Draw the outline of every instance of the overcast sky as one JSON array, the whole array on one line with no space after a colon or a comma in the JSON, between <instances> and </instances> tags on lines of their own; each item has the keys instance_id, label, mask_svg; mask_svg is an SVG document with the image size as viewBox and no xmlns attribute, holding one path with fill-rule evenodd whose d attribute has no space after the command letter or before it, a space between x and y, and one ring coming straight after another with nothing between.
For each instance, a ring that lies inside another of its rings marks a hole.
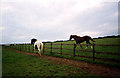
<instances>
[{"instance_id":1,"label":"overcast sky","mask_svg":"<svg viewBox=\"0 0 120 78\"><path fill-rule=\"evenodd\" d=\"M35 38L42 41L49 41L64 40L68 40L70 35L73 34L75 34L81 36L88 35L92 37L93 38L102 36L113 35L118 35L118 0L2 0L1 3L1 13L0 17L2 21L0 23L0 33L2 30L2 42L0 42L1 43L19 43L30 42L30 39Z\"/></svg>"}]
</instances>

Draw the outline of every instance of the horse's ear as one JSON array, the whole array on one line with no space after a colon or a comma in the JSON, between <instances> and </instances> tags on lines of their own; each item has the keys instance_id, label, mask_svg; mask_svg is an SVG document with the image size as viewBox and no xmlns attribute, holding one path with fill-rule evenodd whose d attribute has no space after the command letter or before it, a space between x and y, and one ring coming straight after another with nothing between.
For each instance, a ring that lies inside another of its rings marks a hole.
<instances>
[{"instance_id":1,"label":"horse's ear","mask_svg":"<svg viewBox=\"0 0 120 78\"><path fill-rule=\"evenodd\" d=\"M33 43L33 39L31 39L31 46Z\"/></svg>"}]
</instances>

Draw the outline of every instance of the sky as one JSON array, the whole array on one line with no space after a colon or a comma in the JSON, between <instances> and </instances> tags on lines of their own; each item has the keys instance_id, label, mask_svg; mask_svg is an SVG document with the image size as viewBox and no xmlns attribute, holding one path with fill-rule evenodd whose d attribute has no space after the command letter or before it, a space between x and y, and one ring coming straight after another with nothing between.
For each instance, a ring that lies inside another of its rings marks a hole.
<instances>
[{"instance_id":1,"label":"sky","mask_svg":"<svg viewBox=\"0 0 120 78\"><path fill-rule=\"evenodd\" d=\"M0 34L1 36L0 43L22 43L31 42L29 41L33 38L35 38L40 41L49 41L64 40L68 40L71 34L72 35L77 35L81 36L88 35L94 38L103 36L118 35L118 1L120 0L1 0L0 5L1 3L1 7L0 20L1 18L0 25Z\"/></svg>"}]
</instances>

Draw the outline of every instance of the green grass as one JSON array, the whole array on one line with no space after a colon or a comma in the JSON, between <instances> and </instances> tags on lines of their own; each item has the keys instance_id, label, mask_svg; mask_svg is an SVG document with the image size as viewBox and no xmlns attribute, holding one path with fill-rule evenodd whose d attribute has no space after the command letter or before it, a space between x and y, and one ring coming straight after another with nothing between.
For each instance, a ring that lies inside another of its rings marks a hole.
<instances>
[{"instance_id":1,"label":"green grass","mask_svg":"<svg viewBox=\"0 0 120 78\"><path fill-rule=\"evenodd\" d=\"M46 60L44 60L40 58L33 56L31 56L23 54L18 53L10 50L3 46L2 53L2 75L3 77L10 76L17 76L17 77L21 76L19 77L24 76L31 76L35 77L42 76L83 76L81 77L88 76L93 76L97 77L96 76L92 74L88 74L88 73L84 71L79 69L79 68L74 67L65 65L57 65L50 61Z\"/></svg>"},{"instance_id":2,"label":"green grass","mask_svg":"<svg viewBox=\"0 0 120 78\"><path fill-rule=\"evenodd\" d=\"M42 54L55 56L59 57L72 59L77 60L83 60L83 61L95 63L107 65L108 67L108 65L111 66L120 67L120 63L118 61L117 63L115 62L110 63L112 62L106 62L98 60L93 61L92 59L87 58L73 57L73 50L74 46L72 45L63 45L62 48L63 48L62 52L68 54L72 54L72 56L64 55L61 56L60 54L55 54L54 52L60 53L62 51L59 49L52 49L53 54L52 52L52 54L50 53L51 49L50 50L51 44L52 43L46 43L45 45L46 49L45 47L45 53L42 53ZM119 53L119 46L95 46L95 51L106 52ZM93 43L98 44L120 44L120 38L106 38L102 39L93 39L97 41ZM115 55L103 54L99 54L95 53L95 57L109 59L113 59L118 60L120 59L120 55ZM76 49L75 55L76 53L76 55L87 56L91 56L92 58L92 52L76 51L79 50L80 48L80 50L85 50L85 48L87 46L83 46L83 49L81 49L82 48L78 45ZM61 48L61 46L59 45L53 45L56 44L62 44L60 43L65 44L75 44L75 41L67 41L63 42L53 42L52 45L53 43L52 47L57 48ZM26 49L25 47L20 50L34 53L37 52L37 50L34 52L33 50L32 52L33 46L29 45L27 45ZM19 47L20 46L22 47L26 45L18 45L16 46L13 46L13 48L17 48L17 46ZM91 47L89 46L86 50L91 51L92 51ZM72 49L70 50L63 50L65 49ZM81 43L84 44L86 44L86 42ZM89 41L92 43L94 42ZM30 51L29 49L30 46Z\"/></svg>"}]
</instances>

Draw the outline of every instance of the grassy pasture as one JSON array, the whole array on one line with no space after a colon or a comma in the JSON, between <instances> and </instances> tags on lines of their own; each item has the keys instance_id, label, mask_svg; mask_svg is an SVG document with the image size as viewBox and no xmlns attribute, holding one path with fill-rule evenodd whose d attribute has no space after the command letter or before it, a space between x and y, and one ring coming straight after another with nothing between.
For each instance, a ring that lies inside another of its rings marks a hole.
<instances>
[{"instance_id":1,"label":"grassy pasture","mask_svg":"<svg viewBox=\"0 0 120 78\"><path fill-rule=\"evenodd\" d=\"M75 57L67 55L63 55L61 56L60 54L56 54L56 53L60 53L61 52L60 47L61 49L61 45L54 45L57 44L62 44L60 43L65 44L73 44L76 42L74 41L66 41L64 42L53 42L52 45L53 48L60 48L58 49L52 49L52 54L50 53L51 49L50 50L51 46L51 43L46 43L45 46L45 53L41 53L43 54L55 56L66 58L78 60L82 60L87 62L97 63L107 65L120 67L120 63L116 62L118 63L114 62L106 62L98 60L95 60L95 62L92 61L94 60L87 58ZM95 46L95 51L109 52L114 53L119 53L120 49L119 51L119 46ZM97 41L93 43L97 44L120 44L119 39L120 41L120 38L106 38L102 39L93 39ZM108 59L112 59L119 60L120 56L120 55L116 55L104 54L99 54L95 53L95 57L103 58ZM87 46L83 46L83 49L78 45L76 49L76 50L75 54L78 55L87 56L91 56L92 58L92 52L77 51L80 50L85 50L85 48ZM72 45L62 45L63 50L62 51L63 53L72 54L73 54L73 50L74 46ZM30 52L34 53L38 51L33 51L33 46L29 45L27 45L28 46L21 49L21 50ZM17 46L12 46L15 48L19 47L20 46L22 47L26 45L17 45ZM89 46L86 50L88 51L92 51L91 47ZM64 50L66 49L73 49L71 50ZM85 42L81 44L86 44L86 42ZM92 43L94 42L89 41Z\"/></svg>"},{"instance_id":2,"label":"grassy pasture","mask_svg":"<svg viewBox=\"0 0 120 78\"><path fill-rule=\"evenodd\" d=\"M16 77L16 76L18 77L29 76L27 77L31 76L29 77L33 76L31 77L47 76L83 76L81 77L88 76L96 76L92 74L89 74L86 72L77 68L71 66L63 65L57 65L52 62L49 61L44 59L44 60L40 58L32 56L21 54L10 50L3 46L2 53L2 76L5 77L12 76Z\"/></svg>"}]
</instances>

